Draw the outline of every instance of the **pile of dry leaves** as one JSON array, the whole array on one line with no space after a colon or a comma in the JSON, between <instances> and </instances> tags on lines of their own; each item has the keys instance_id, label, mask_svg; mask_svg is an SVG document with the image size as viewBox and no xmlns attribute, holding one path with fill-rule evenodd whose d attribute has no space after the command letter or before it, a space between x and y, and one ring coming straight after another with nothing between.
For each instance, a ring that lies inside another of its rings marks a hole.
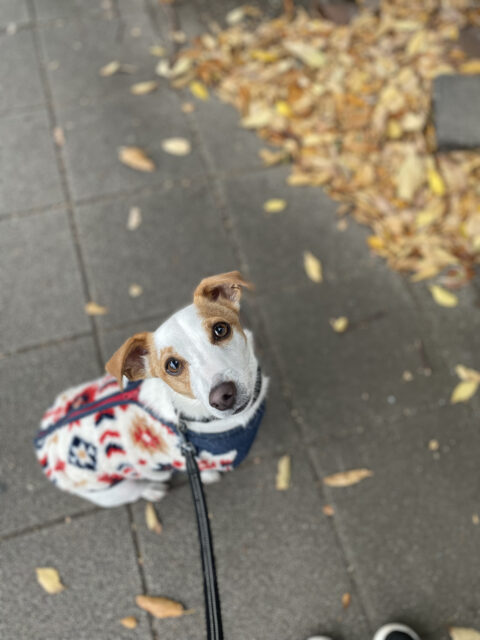
<instances>
[{"instance_id":1,"label":"pile of dry leaves","mask_svg":"<svg viewBox=\"0 0 480 640\"><path fill-rule=\"evenodd\" d=\"M441 73L480 73L480 59L468 59L457 43L460 29L480 23L480 13L469 0L382 0L378 14L363 8L347 26L310 16L301 9L292 17L285 16L253 25L259 10L247 6L238 8L227 16L230 28L200 37L170 65L163 61L158 72L169 78L176 87L189 86L197 97L208 96L207 87L216 87L221 98L238 107L243 127L256 130L259 136L279 150L262 149L261 156L266 165L291 162L290 185L321 185L333 197L344 203L339 213L351 211L356 219L374 229L368 241L371 249L388 260L393 269L413 272L414 281L432 277L447 269L446 284L452 286L465 282L473 273L473 264L480 262L480 156L471 152L436 153L431 113L432 80Z\"/></svg>"}]
</instances>

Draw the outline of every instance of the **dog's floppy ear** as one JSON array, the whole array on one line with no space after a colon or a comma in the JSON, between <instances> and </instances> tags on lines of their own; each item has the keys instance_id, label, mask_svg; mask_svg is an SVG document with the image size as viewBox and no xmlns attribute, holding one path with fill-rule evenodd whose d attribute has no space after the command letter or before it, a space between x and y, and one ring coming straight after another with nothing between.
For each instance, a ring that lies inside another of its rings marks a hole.
<instances>
[{"instance_id":1,"label":"dog's floppy ear","mask_svg":"<svg viewBox=\"0 0 480 640\"><path fill-rule=\"evenodd\" d=\"M128 339L124 343L114 354L106 364L105 368L107 372L116 377L121 388L123 388L123 375L132 381L143 379L147 376L147 364L151 342L151 333L145 332L136 334Z\"/></svg>"},{"instance_id":2,"label":"dog's floppy ear","mask_svg":"<svg viewBox=\"0 0 480 640\"><path fill-rule=\"evenodd\" d=\"M240 309L241 288L245 287L249 289L254 289L253 285L249 282L245 280L238 270L204 278L197 287L194 293L194 303L199 304L206 300L230 306L236 310Z\"/></svg>"}]
</instances>

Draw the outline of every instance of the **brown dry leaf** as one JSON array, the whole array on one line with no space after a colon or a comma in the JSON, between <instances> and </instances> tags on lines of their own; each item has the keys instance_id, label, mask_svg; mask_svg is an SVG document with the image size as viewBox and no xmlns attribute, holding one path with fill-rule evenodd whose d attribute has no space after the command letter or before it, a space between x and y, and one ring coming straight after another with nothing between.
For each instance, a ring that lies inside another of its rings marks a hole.
<instances>
[{"instance_id":1,"label":"brown dry leaf","mask_svg":"<svg viewBox=\"0 0 480 640\"><path fill-rule=\"evenodd\" d=\"M186 614L187 612L181 603L175 601L164 597L156 597L152 596L138 595L136 598L136 604L142 609L146 611L155 617L160 619L167 618L172 618L179 617Z\"/></svg>"},{"instance_id":2,"label":"brown dry leaf","mask_svg":"<svg viewBox=\"0 0 480 640\"><path fill-rule=\"evenodd\" d=\"M138 147L120 147L118 154L120 161L127 166L135 170L145 172L153 172L156 168L154 162L149 158L144 150Z\"/></svg>"},{"instance_id":3,"label":"brown dry leaf","mask_svg":"<svg viewBox=\"0 0 480 640\"><path fill-rule=\"evenodd\" d=\"M162 524L159 520L155 509L153 504L147 501L145 509L145 517L147 528L157 534L161 534L163 530Z\"/></svg>"},{"instance_id":4,"label":"brown dry leaf","mask_svg":"<svg viewBox=\"0 0 480 640\"><path fill-rule=\"evenodd\" d=\"M141 285L134 283L129 286L129 291L128 289L129 295L130 297L135 298L141 296L143 292L143 289Z\"/></svg>"},{"instance_id":5,"label":"brown dry leaf","mask_svg":"<svg viewBox=\"0 0 480 640\"><path fill-rule=\"evenodd\" d=\"M263 205L263 208L266 213L275 213L283 211L286 207L288 203L284 200L275 198L267 200Z\"/></svg>"},{"instance_id":6,"label":"brown dry leaf","mask_svg":"<svg viewBox=\"0 0 480 640\"><path fill-rule=\"evenodd\" d=\"M158 89L158 85L157 81L144 81L146 82L141 82L134 84L130 87L130 92L134 95L145 95L153 92Z\"/></svg>"},{"instance_id":7,"label":"brown dry leaf","mask_svg":"<svg viewBox=\"0 0 480 640\"><path fill-rule=\"evenodd\" d=\"M65 589L65 587L61 582L59 574L56 568L48 567L44 567L42 568L36 568L36 574L37 580L42 587L47 593L51 594L55 594L59 593Z\"/></svg>"},{"instance_id":8,"label":"brown dry leaf","mask_svg":"<svg viewBox=\"0 0 480 640\"><path fill-rule=\"evenodd\" d=\"M470 628L454 627L449 628L449 633L452 640L480 640L480 632L474 629Z\"/></svg>"},{"instance_id":9,"label":"brown dry leaf","mask_svg":"<svg viewBox=\"0 0 480 640\"><path fill-rule=\"evenodd\" d=\"M108 308L97 303L92 300L85 305L84 309L86 314L91 316L106 315L108 312Z\"/></svg>"},{"instance_id":10,"label":"brown dry leaf","mask_svg":"<svg viewBox=\"0 0 480 640\"><path fill-rule=\"evenodd\" d=\"M63 147L65 143L65 137L63 129L58 126L54 128L53 133L54 140L57 146L59 147Z\"/></svg>"},{"instance_id":11,"label":"brown dry leaf","mask_svg":"<svg viewBox=\"0 0 480 640\"><path fill-rule=\"evenodd\" d=\"M373 472L365 468L360 468L338 473L328 476L323 479L324 484L331 487L346 487L357 484L366 478L373 476Z\"/></svg>"},{"instance_id":12,"label":"brown dry leaf","mask_svg":"<svg viewBox=\"0 0 480 640\"><path fill-rule=\"evenodd\" d=\"M196 97L201 100L205 101L209 99L209 93L207 88L202 82L198 81L192 81L189 86L191 93Z\"/></svg>"},{"instance_id":13,"label":"brown dry leaf","mask_svg":"<svg viewBox=\"0 0 480 640\"><path fill-rule=\"evenodd\" d=\"M329 517L332 517L335 513L334 508L330 505L328 504L323 506L322 510L325 515Z\"/></svg>"},{"instance_id":14,"label":"brown dry leaf","mask_svg":"<svg viewBox=\"0 0 480 640\"><path fill-rule=\"evenodd\" d=\"M142 222L142 218L141 209L138 207L130 207L127 223L127 229L131 231L135 230L139 228Z\"/></svg>"},{"instance_id":15,"label":"brown dry leaf","mask_svg":"<svg viewBox=\"0 0 480 640\"><path fill-rule=\"evenodd\" d=\"M121 619L120 618L120 623L126 628L131 629L135 629L138 624L138 623L137 619L133 616L128 616Z\"/></svg>"},{"instance_id":16,"label":"brown dry leaf","mask_svg":"<svg viewBox=\"0 0 480 640\"><path fill-rule=\"evenodd\" d=\"M342 595L342 606L344 609L348 608L351 602L351 594L347 592Z\"/></svg>"},{"instance_id":17,"label":"brown dry leaf","mask_svg":"<svg viewBox=\"0 0 480 640\"><path fill-rule=\"evenodd\" d=\"M191 147L190 143L187 139L178 137L173 137L168 139L163 140L162 145L162 149L167 153L178 156L183 156L188 155L191 151Z\"/></svg>"},{"instance_id":18,"label":"brown dry leaf","mask_svg":"<svg viewBox=\"0 0 480 640\"><path fill-rule=\"evenodd\" d=\"M313 282L319 283L323 282L323 270L321 262L309 251L304 251L304 268L307 275Z\"/></svg>"},{"instance_id":19,"label":"brown dry leaf","mask_svg":"<svg viewBox=\"0 0 480 640\"><path fill-rule=\"evenodd\" d=\"M466 402L471 399L478 389L480 382L473 380L459 382L453 391L450 400L451 404L455 404L461 402Z\"/></svg>"},{"instance_id":20,"label":"brown dry leaf","mask_svg":"<svg viewBox=\"0 0 480 640\"><path fill-rule=\"evenodd\" d=\"M424 162L421 157L412 152L409 152L400 166L397 175L397 194L400 199L410 202L417 191L423 183L425 179L425 167Z\"/></svg>"},{"instance_id":21,"label":"brown dry leaf","mask_svg":"<svg viewBox=\"0 0 480 640\"><path fill-rule=\"evenodd\" d=\"M336 318L332 318L329 320L330 324L335 332L340 333L341 333L345 332L348 327L349 323L348 318L344 316L341 316Z\"/></svg>"},{"instance_id":22,"label":"brown dry leaf","mask_svg":"<svg viewBox=\"0 0 480 640\"><path fill-rule=\"evenodd\" d=\"M438 305L446 307L454 307L458 305L458 300L457 296L449 291L438 285L430 285L429 288L433 298Z\"/></svg>"},{"instance_id":23,"label":"brown dry leaf","mask_svg":"<svg viewBox=\"0 0 480 640\"><path fill-rule=\"evenodd\" d=\"M276 483L276 489L280 491L288 490L290 486L291 474L291 459L290 455L284 455L279 459L277 468Z\"/></svg>"},{"instance_id":24,"label":"brown dry leaf","mask_svg":"<svg viewBox=\"0 0 480 640\"><path fill-rule=\"evenodd\" d=\"M185 102L181 104L181 109L183 113L191 113L195 110L195 106L193 103L189 102Z\"/></svg>"}]
</instances>

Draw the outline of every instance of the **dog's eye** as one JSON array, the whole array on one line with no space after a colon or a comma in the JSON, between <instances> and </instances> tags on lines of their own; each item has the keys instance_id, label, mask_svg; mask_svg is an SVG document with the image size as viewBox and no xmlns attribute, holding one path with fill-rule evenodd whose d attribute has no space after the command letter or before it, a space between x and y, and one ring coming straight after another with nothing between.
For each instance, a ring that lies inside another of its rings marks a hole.
<instances>
[{"instance_id":1,"label":"dog's eye","mask_svg":"<svg viewBox=\"0 0 480 640\"><path fill-rule=\"evenodd\" d=\"M182 363L179 359L172 357L167 360L165 364L165 369L168 374L173 375L178 375L182 372L183 368L183 364Z\"/></svg>"},{"instance_id":2,"label":"dog's eye","mask_svg":"<svg viewBox=\"0 0 480 640\"><path fill-rule=\"evenodd\" d=\"M231 328L229 324L225 322L219 322L214 325L212 330L213 334L214 340L218 341L224 339L230 335Z\"/></svg>"}]
</instances>

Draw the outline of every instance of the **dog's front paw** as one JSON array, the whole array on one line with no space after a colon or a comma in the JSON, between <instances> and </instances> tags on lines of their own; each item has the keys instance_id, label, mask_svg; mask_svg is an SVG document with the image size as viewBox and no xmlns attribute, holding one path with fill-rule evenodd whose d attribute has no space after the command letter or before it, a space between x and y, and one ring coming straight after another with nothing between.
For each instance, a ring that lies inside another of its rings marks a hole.
<instances>
[{"instance_id":1,"label":"dog's front paw","mask_svg":"<svg viewBox=\"0 0 480 640\"><path fill-rule=\"evenodd\" d=\"M163 483L153 483L146 486L141 495L142 498L150 502L158 502L163 499L166 495L168 491L168 486Z\"/></svg>"},{"instance_id":2,"label":"dog's front paw","mask_svg":"<svg viewBox=\"0 0 480 640\"><path fill-rule=\"evenodd\" d=\"M221 475L219 471L215 470L205 470L200 472L201 479L203 484L211 484L219 481L221 477Z\"/></svg>"}]
</instances>

